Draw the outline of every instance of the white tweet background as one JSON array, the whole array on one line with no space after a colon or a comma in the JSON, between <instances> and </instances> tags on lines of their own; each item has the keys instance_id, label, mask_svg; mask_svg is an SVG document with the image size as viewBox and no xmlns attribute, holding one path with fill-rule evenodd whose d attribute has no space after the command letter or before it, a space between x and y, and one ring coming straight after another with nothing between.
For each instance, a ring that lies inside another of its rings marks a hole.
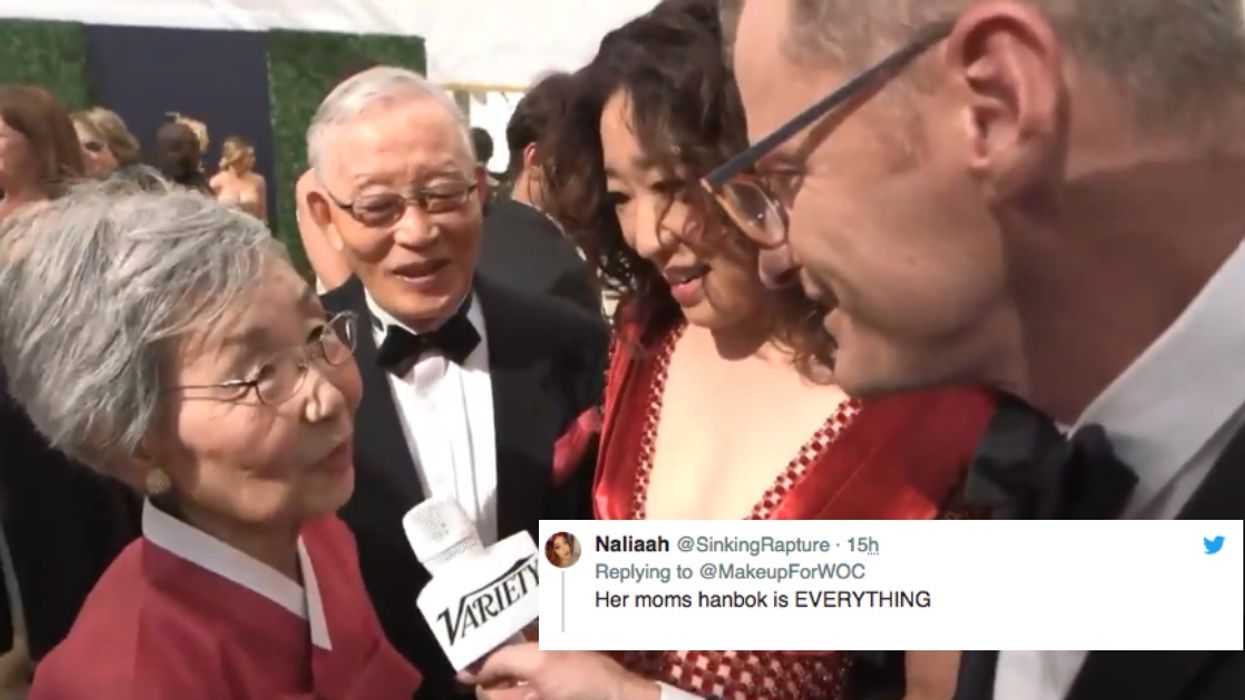
<instances>
[{"instance_id":1,"label":"white tweet background","mask_svg":"<svg viewBox=\"0 0 1245 700\"><path fill-rule=\"evenodd\" d=\"M565 572L541 561L540 645L555 650L745 649L750 650L933 650L956 649L1039 650L1241 650L1243 606L1242 521L543 521L540 541L557 531L568 530L584 543L580 560ZM633 595L640 593L712 593L784 591L793 598L796 590L928 590L933 602L929 608L646 609L597 607L597 591ZM698 572L705 562L784 566L789 563L864 562L868 572L862 581L796 580L705 581ZM681 553L676 545L680 537L760 537L766 535L779 539L826 538L835 544L828 554ZM670 554L606 553L596 551L596 535L669 539ZM598 563L616 567L654 565L672 568L671 581L618 582L596 578ZM877 556L850 552L847 538L871 536L880 544ZM1220 535L1227 539L1220 553L1207 555L1202 538ZM676 564L691 568L696 576L682 581L672 574Z\"/></svg>"}]
</instances>

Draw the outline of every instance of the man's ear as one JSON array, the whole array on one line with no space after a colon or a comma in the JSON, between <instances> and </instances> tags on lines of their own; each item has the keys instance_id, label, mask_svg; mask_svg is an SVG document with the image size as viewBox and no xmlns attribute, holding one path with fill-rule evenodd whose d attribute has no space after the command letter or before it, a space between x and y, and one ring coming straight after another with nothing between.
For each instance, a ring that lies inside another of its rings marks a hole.
<instances>
[{"instance_id":1,"label":"man's ear","mask_svg":"<svg viewBox=\"0 0 1245 700\"><path fill-rule=\"evenodd\" d=\"M491 186L489 176L486 168L482 165L475 166L475 176L477 187L477 197L482 206L487 203L491 195Z\"/></svg>"},{"instance_id":2,"label":"man's ear","mask_svg":"<svg viewBox=\"0 0 1245 700\"><path fill-rule=\"evenodd\" d=\"M994 199L1007 199L1042 177L1059 150L1055 147L1065 126L1066 90L1060 46L1050 22L1037 8L1018 0L993 0L974 5L961 15L947 41L946 68L965 87L964 124L971 150L969 167L991 186Z\"/></svg>"},{"instance_id":3,"label":"man's ear","mask_svg":"<svg viewBox=\"0 0 1245 700\"><path fill-rule=\"evenodd\" d=\"M523 148L523 165L525 169L530 169L537 165L537 146L534 141Z\"/></svg>"},{"instance_id":4,"label":"man's ear","mask_svg":"<svg viewBox=\"0 0 1245 700\"><path fill-rule=\"evenodd\" d=\"M332 214L332 209L336 206L319 187L313 187L306 192L304 203L316 227L320 229L332 247L339 253L344 250L344 243L340 236Z\"/></svg>"}]
</instances>

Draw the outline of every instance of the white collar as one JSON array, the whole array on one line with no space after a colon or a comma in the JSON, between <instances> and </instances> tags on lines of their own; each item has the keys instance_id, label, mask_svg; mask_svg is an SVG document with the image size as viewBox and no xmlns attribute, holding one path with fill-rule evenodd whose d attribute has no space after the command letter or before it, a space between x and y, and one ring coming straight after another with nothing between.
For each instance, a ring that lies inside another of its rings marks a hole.
<instances>
[{"instance_id":1,"label":"white collar","mask_svg":"<svg viewBox=\"0 0 1245 700\"><path fill-rule=\"evenodd\" d=\"M374 336L378 338L378 342L384 338L385 330L391 326L396 326L414 335L420 335L420 333L397 319L386 311L377 303L369 292L365 290L365 299L369 311L381 325L381 329L373 328ZM482 345L485 337L484 324L484 319L479 298L473 291L469 291L471 303L467 311L466 317L480 336ZM469 297L463 297L465 301Z\"/></svg>"},{"instance_id":2,"label":"white collar","mask_svg":"<svg viewBox=\"0 0 1245 700\"><path fill-rule=\"evenodd\" d=\"M1098 423L1105 428L1117 456L1135 470L1140 480L1132 501L1141 505L1150 502L1245 405L1245 245L1244 241L1219 269L1180 317L1084 411L1077 424Z\"/></svg>"},{"instance_id":3,"label":"white collar","mask_svg":"<svg viewBox=\"0 0 1245 700\"><path fill-rule=\"evenodd\" d=\"M321 649L332 650L316 575L301 535L297 542L299 562L305 586L300 586L274 569L227 544L161 511L148 500L144 504L142 518L143 535L147 540L174 555L250 590L309 622L311 641Z\"/></svg>"}]
</instances>

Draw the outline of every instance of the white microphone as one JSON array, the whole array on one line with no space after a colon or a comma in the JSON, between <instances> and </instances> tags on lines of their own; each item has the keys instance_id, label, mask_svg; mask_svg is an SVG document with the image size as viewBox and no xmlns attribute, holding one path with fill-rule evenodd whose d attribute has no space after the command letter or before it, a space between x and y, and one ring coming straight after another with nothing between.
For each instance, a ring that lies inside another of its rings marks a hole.
<instances>
[{"instance_id":1,"label":"white microphone","mask_svg":"<svg viewBox=\"0 0 1245 700\"><path fill-rule=\"evenodd\" d=\"M521 631L538 618L538 553L535 543L525 530L485 548L477 530L457 501L452 498L431 498L415 506L403 518L404 531L415 556L433 577L417 597L417 604L454 669L459 672L503 644L523 641Z\"/></svg>"}]
</instances>

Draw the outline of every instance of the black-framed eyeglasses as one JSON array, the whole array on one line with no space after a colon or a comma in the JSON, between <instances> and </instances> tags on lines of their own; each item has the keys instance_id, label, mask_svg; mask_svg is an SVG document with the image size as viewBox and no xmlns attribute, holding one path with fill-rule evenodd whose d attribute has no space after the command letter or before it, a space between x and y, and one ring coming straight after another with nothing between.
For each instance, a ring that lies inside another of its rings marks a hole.
<instances>
[{"instance_id":1,"label":"black-framed eyeglasses","mask_svg":"<svg viewBox=\"0 0 1245 700\"><path fill-rule=\"evenodd\" d=\"M753 145L715 169L702 179L701 185L712 194L729 216L752 241L763 248L773 248L785 244L789 219L786 207L760 177L751 173L758 161L838 107L848 102L881 81L894 75L910 61L948 36L954 26L954 19L943 19L929 23L914 33L904 45L857 75Z\"/></svg>"},{"instance_id":2,"label":"black-framed eyeglasses","mask_svg":"<svg viewBox=\"0 0 1245 700\"><path fill-rule=\"evenodd\" d=\"M323 191L333 204L349 214L357 221L366 226L376 228L393 226L402 218L408 207L413 205L430 215L448 214L461 210L478 187L477 182L464 180L460 182L446 182L418 188L409 196L394 192L387 192L361 195L351 202L342 202L324 187Z\"/></svg>"},{"instance_id":3,"label":"black-framed eyeglasses","mask_svg":"<svg viewBox=\"0 0 1245 700\"><path fill-rule=\"evenodd\" d=\"M353 312L343 312L329 319L306 343L277 354L259 366L250 379L240 379L205 385L183 385L170 388L173 390L213 390L228 389L234 392L230 399L239 400L252 391L260 401L267 405L279 405L296 394L302 386L312 362L319 360L331 366L342 366L352 357L357 343L357 315Z\"/></svg>"}]
</instances>

